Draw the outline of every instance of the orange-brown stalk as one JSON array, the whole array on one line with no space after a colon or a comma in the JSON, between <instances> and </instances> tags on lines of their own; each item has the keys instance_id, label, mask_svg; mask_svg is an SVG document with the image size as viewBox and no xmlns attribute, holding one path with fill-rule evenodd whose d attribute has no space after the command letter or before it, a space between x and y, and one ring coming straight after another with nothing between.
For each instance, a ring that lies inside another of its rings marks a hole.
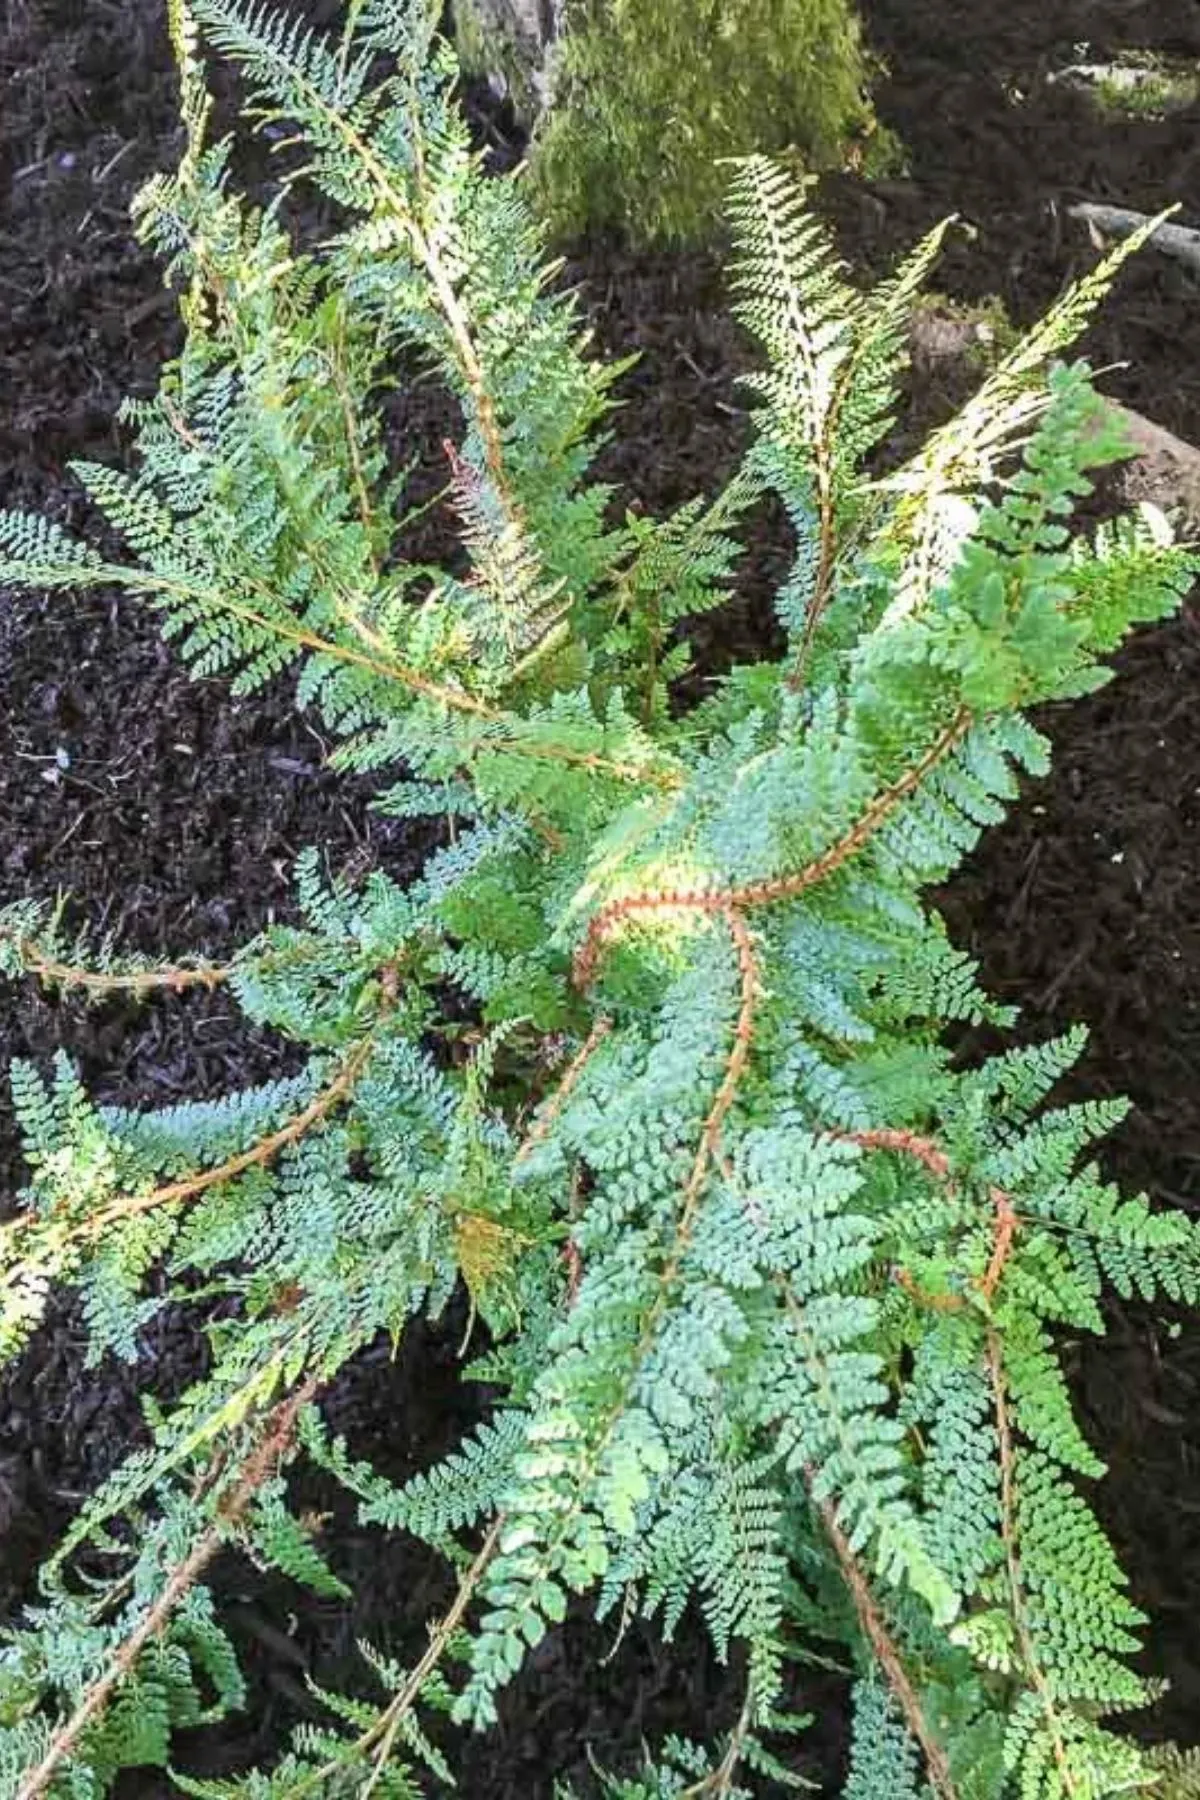
<instances>
[{"instance_id":1,"label":"orange-brown stalk","mask_svg":"<svg viewBox=\"0 0 1200 1800\"><path fill-rule=\"evenodd\" d=\"M22 939L16 945L25 971L50 985L65 989L83 989L98 995L122 992L138 995L155 990L178 992L198 986L212 990L231 978L233 965L188 967L178 966L148 971L109 974L62 962L47 955L32 939Z\"/></svg>"},{"instance_id":2,"label":"orange-brown stalk","mask_svg":"<svg viewBox=\"0 0 1200 1800\"><path fill-rule=\"evenodd\" d=\"M917 1161L953 1193L954 1187L952 1167L948 1156L934 1141L904 1129L877 1128L857 1131L839 1130L826 1134L840 1141L852 1143L868 1150L877 1150L905 1155ZM986 1273L976 1281L977 1288L989 1302L993 1299L1007 1265L1019 1223L1019 1218L1010 1196L996 1185L987 1190L995 1212L995 1226L993 1246ZM906 1271L900 1270L900 1283L930 1304L944 1303L944 1296L921 1296Z\"/></svg>"},{"instance_id":3,"label":"orange-brown stalk","mask_svg":"<svg viewBox=\"0 0 1200 1800\"><path fill-rule=\"evenodd\" d=\"M753 1036L753 1025L758 989L758 971L751 935L741 914L732 906L725 911L725 919L737 953L740 983L740 1004L732 1046L721 1085L705 1122L685 1195L685 1209L694 1208L710 1166L719 1149L722 1128L748 1065Z\"/></svg>"},{"instance_id":4,"label":"orange-brown stalk","mask_svg":"<svg viewBox=\"0 0 1200 1800\"><path fill-rule=\"evenodd\" d=\"M794 874L721 889L677 889L635 893L609 902L594 914L575 958L574 976L578 987L585 990L595 978L604 946L621 922L635 914L647 912L689 911L712 915L743 911L763 905L793 899L832 876L863 848L900 806L965 736L973 721L969 710L962 708L917 763L873 800L855 824L825 852Z\"/></svg>"},{"instance_id":5,"label":"orange-brown stalk","mask_svg":"<svg viewBox=\"0 0 1200 1800\"><path fill-rule=\"evenodd\" d=\"M78 1233L87 1241L102 1235L112 1224L191 1198L257 1167L265 1166L289 1146L299 1141L311 1128L322 1121L347 1098L358 1081L374 1047L374 1037L367 1037L358 1043L332 1082L288 1123L247 1150L216 1167L162 1186L143 1194L123 1197L82 1222Z\"/></svg>"},{"instance_id":6,"label":"orange-brown stalk","mask_svg":"<svg viewBox=\"0 0 1200 1800\"><path fill-rule=\"evenodd\" d=\"M173 1613L224 1545L229 1528L240 1519L258 1489L290 1446L298 1412L312 1399L318 1383L313 1377L271 1413L260 1441L247 1459L235 1488L219 1503L219 1519L209 1526L169 1578L159 1598L118 1649L104 1675L88 1689L74 1712L53 1738L41 1762L23 1778L14 1800L38 1800L47 1790L64 1761L72 1754L89 1725L102 1714L119 1684L130 1675L147 1644L164 1630Z\"/></svg>"},{"instance_id":7,"label":"orange-brown stalk","mask_svg":"<svg viewBox=\"0 0 1200 1800\"><path fill-rule=\"evenodd\" d=\"M557 1088L539 1109L513 1160L518 1164L523 1162L548 1135L582 1076L592 1056L613 1028L611 1017L603 1015L597 1019L584 1043L570 1064Z\"/></svg>"},{"instance_id":8,"label":"orange-brown stalk","mask_svg":"<svg viewBox=\"0 0 1200 1800\"><path fill-rule=\"evenodd\" d=\"M833 1505L827 1500L813 1501L831 1544L854 1605L860 1628L913 1737L922 1748L929 1784L940 1800L957 1800L957 1792L946 1754L928 1722L899 1650L888 1629L866 1577L837 1518Z\"/></svg>"},{"instance_id":9,"label":"orange-brown stalk","mask_svg":"<svg viewBox=\"0 0 1200 1800\"><path fill-rule=\"evenodd\" d=\"M758 970L751 935L742 916L732 907L725 909L725 920L737 953L740 981L740 1004L731 1049L721 1084L705 1121L685 1191L672 1253L661 1278L664 1292L677 1273L691 1239L696 1214L711 1164L718 1157L723 1126L749 1062L753 1038L753 1025L758 992Z\"/></svg>"}]
</instances>

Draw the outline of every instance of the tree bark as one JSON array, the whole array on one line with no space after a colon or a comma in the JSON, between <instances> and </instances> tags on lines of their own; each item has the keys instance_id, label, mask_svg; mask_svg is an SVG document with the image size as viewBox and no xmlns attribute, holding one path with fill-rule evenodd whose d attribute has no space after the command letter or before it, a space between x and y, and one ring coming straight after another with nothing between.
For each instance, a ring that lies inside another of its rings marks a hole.
<instances>
[{"instance_id":1,"label":"tree bark","mask_svg":"<svg viewBox=\"0 0 1200 1800\"><path fill-rule=\"evenodd\" d=\"M467 68L486 75L495 89L510 99L523 125L532 128L549 102L548 66L551 50L559 34L565 0L456 0L454 11L460 50Z\"/></svg>"}]
</instances>

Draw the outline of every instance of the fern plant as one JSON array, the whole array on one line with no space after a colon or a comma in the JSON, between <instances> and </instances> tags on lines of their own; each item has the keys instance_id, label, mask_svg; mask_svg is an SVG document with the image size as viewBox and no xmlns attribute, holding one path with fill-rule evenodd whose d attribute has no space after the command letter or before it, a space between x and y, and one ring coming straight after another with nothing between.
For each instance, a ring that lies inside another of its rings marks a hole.
<instances>
[{"instance_id":1,"label":"fern plant","mask_svg":"<svg viewBox=\"0 0 1200 1800\"><path fill-rule=\"evenodd\" d=\"M753 441L725 489L660 522L626 514L589 472L617 370L593 361L573 303L552 286L519 182L486 176L455 107L455 66L426 0L357 0L331 42L244 0L170 0L188 140L178 171L144 191L138 219L179 293L187 337L153 401L128 406L134 466L75 469L128 550L103 555L40 517L0 515L0 580L7 588L116 589L155 607L191 669L251 690L286 673L337 740L341 767L378 773L381 809L443 821L441 844L415 882L326 880L316 846L296 870L303 924L270 927L230 960L155 969L71 943L57 915L22 901L1 916L2 972L101 997L228 985L248 1017L308 1052L302 1072L219 1101L148 1113L95 1105L69 1066L12 1070L30 1183L0 1240L0 1343L27 1354L55 1286L80 1293L95 1354L128 1355L165 1295L222 1296L207 1376L151 1421L152 1437L82 1507L0 1650L0 1788L21 1798L105 1795L125 1767L158 1764L182 1793L260 1800L429 1793L452 1776L441 1717L486 1730L501 1691L581 1594L605 1614L647 1613L669 1638L695 1600L721 1656L740 1648L747 1686L737 1726L713 1746L667 1741L657 1764L605 1778L613 1796L781 1794L796 1785L793 1664L840 1656L856 1679L848 1800L1082 1800L1167 1786L1119 1722L1153 1695L1131 1664L1142 1620L1088 1500L1102 1462L1074 1420L1056 1333L1103 1330L1103 1290L1196 1300L1200 1231L1108 1186L1091 1154L1122 1107L1053 1104L1082 1034L960 1066L943 1041L953 1021L1008 1023L925 900L1048 758L1027 709L1093 689L1128 628L1177 606L1195 563L1149 510L1080 536L1070 524L1093 470L1123 452L1083 365L1062 360L1131 245L1082 282L998 364L977 396L898 473L866 472L894 410L908 315L942 232L872 293L853 288L786 173L759 158L738 166L731 201L738 311L763 348ZM289 1465L303 1456L341 1482L369 1524L417 1538L457 1571L457 1595L412 1667L365 1646L361 1692L324 1694L328 1723L303 1727L277 1765L212 1782L174 1765L173 1733L227 1716L246 1694L208 1569L232 1545L326 1595L344 1595L337 1551L289 1501ZM493 1412L447 1459L397 1487L327 1432L321 1396L359 1349L466 1294ZM690 712L671 705L690 658L682 622L723 601L743 514L773 491L795 528L795 564L777 599L788 654L731 672ZM241 65L257 113L304 145L303 172L336 206L337 228L316 247L291 242L284 196L260 209L239 198L209 126L201 43ZM462 408L442 498L460 521L460 553L444 568L411 559L405 473L380 422L385 381L433 367Z\"/></svg>"}]
</instances>

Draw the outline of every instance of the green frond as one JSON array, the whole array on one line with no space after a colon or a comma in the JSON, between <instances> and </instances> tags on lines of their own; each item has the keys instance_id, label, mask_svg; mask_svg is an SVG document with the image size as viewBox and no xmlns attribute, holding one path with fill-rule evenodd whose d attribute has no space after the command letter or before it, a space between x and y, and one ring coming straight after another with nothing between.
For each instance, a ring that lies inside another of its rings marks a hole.
<instances>
[{"instance_id":1,"label":"green frond","mask_svg":"<svg viewBox=\"0 0 1200 1800\"><path fill-rule=\"evenodd\" d=\"M876 481L864 464L894 409L911 305L943 238L937 230L875 291L853 287L789 173L753 157L734 174L738 307L762 348L753 445L727 485L656 522L622 507L590 471L620 370L597 359L546 262L521 183L487 174L457 109L454 64L425 0L352 0L339 34L240 0L170 0L187 133L180 168L145 191L138 220L180 293L185 342L154 396L127 407L132 468L74 471L126 548L111 560L27 514L0 516L0 586L112 590L153 607L190 668L249 690L286 673L333 741L335 766L381 778L381 810L445 827L413 876L330 874L316 845L297 860L297 921L269 927L222 964L149 965L67 931L62 910L21 900L0 911L0 975L103 998L222 983L249 1020L292 1045L299 1070L246 1092L152 1112L97 1105L67 1063L11 1071L29 1181L0 1237L0 1356L26 1347L57 1288L78 1290L93 1352L135 1357L156 1307L203 1304L207 1372L167 1406L146 1402L148 1437L79 1507L0 1652L0 1783L8 1792L49 1756L56 1790L102 1800L129 1766L170 1767L176 1731L217 1722L246 1697L204 1570L217 1552L245 1554L343 1603L339 1545L289 1502L285 1461L301 1453L350 1492L364 1526L418 1539L456 1572L445 1612L412 1668L364 1650L363 1692L330 1692L274 1766L182 1791L271 1800L360 1785L404 1799L453 1776L430 1715L491 1724L503 1689L578 1597L671 1634L694 1603L716 1650L748 1673L743 1715L717 1748L668 1739L654 1761L604 1777L611 1794L688 1797L801 1787L784 1712L789 1661L848 1656L858 1676L849 1799L1095 1800L1152 1783L1155 1765L1108 1721L1150 1697L1134 1668L1142 1617L1085 1494L1103 1461L1076 1421L1061 1352L1065 1333L1103 1330L1105 1291L1200 1301L1200 1231L1190 1218L1117 1193L1093 1162L1121 1102L1056 1103L1083 1033L969 1062L947 1048L947 1025L1011 1026L933 910L931 894L1049 762L1027 708L1089 691L1132 625L1167 615L1196 571L1155 513L1073 532L1092 470L1121 452L1083 365L1055 366L1116 267L1085 278L896 479ZM325 1430L320 1397L348 1363L467 1295L477 1408L449 1453L391 1480ZM795 561L777 597L789 651L736 669L684 709L687 619L723 603L749 509L774 490L795 529ZM293 244L282 202L260 212L238 197L229 147L209 145L201 43L241 65L262 117L286 123L336 219L322 244ZM388 394L433 379L462 412L435 498L409 491L422 455ZM448 503L459 552L431 567L417 537L423 507Z\"/></svg>"}]
</instances>

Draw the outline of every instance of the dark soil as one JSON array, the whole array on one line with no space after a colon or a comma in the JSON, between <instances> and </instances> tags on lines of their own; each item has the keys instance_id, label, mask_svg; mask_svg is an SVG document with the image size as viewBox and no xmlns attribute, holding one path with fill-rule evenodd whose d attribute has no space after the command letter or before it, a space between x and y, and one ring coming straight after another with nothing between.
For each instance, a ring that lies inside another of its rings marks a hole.
<instances>
[{"instance_id":1,"label":"dark soil","mask_svg":"<svg viewBox=\"0 0 1200 1800\"><path fill-rule=\"evenodd\" d=\"M289 867L302 844L321 843L332 864L370 858L403 873L424 847L366 810L364 793L322 769L323 744L282 692L235 704L220 685L185 681L145 617L119 603L34 596L0 609L0 900L60 891L128 951L220 954L292 906ZM944 899L955 936L980 956L991 988L1020 1004L1035 1036L1082 1018L1094 1033L1077 1091L1131 1094L1136 1109L1107 1152L1114 1174L1188 1210L1200 1203L1200 848L1200 751L1192 694L1200 676L1200 612L1137 640L1104 693L1044 721L1056 741L1056 772L986 844ZM998 296L1018 323L1033 317L1095 254L1065 209L1084 196L1152 210L1174 199L1200 213L1200 109L1159 122L1108 123L1047 71L1127 45L1200 56L1200 13L1191 0L1011 0L1002 8L965 8L951 0L863 0L868 33L888 67L878 107L910 155L903 179L828 182L824 198L851 264L875 272L940 216L957 211L975 230L953 241L938 280L957 299ZM174 88L156 0L4 0L0 43L0 501L81 514L64 469L69 459L120 454L113 413L123 394L149 392L176 339L172 308L126 222L131 189L175 154ZM1177 1337L1138 1309L1113 1307L1110 1339L1072 1353L1090 1432L1113 1466L1099 1500L1153 1624L1147 1666L1173 1683L1150 1729L1193 1737L1200 1695L1200 1327L1185 1318ZM742 424L734 378L745 361L711 260L583 250L571 265L605 349L642 351L604 472L657 512L714 482L735 456ZM194 1320L168 1312L149 1331L138 1367L85 1368L79 1322L65 1305L0 1390L0 1612L27 1596L35 1564L80 1499L140 1435L139 1388L175 1395L204 1365ZM545 1800L568 1773L588 1789L587 1754L632 1769L642 1741L675 1729L711 1734L735 1707L736 1680L714 1666L695 1630L670 1654L636 1631L600 1675L607 1635L575 1622L551 1638L506 1706L500 1733L470 1754L461 1785L476 1800ZM362 1595L351 1614L232 1568L221 1573L254 1674L254 1708L201 1757L208 1769L267 1753L310 1708L303 1677L337 1680L361 1634L402 1655L446 1596L441 1575L417 1555L350 1527L337 1533L335 1560ZM279 1048L248 1030L220 995L90 1010L25 993L0 995L0 1053L45 1058L62 1045L103 1098L160 1103L258 1079L279 1067ZM1126 276L1087 346L1109 389L1183 437L1200 442L1200 304L1176 266L1147 253ZM473 1401L457 1384L453 1333L420 1332L394 1363L384 1347L357 1362L328 1404L333 1423L395 1474L430 1461L457 1436ZM769 591L788 554L776 520L761 518L733 605L703 641L706 667L761 650L770 632ZM845 1731L831 1687L812 1766L833 1767ZM20 1181L12 1134L0 1124L0 1210ZM946 403L937 372L923 371L912 398L922 418Z\"/></svg>"}]
</instances>

